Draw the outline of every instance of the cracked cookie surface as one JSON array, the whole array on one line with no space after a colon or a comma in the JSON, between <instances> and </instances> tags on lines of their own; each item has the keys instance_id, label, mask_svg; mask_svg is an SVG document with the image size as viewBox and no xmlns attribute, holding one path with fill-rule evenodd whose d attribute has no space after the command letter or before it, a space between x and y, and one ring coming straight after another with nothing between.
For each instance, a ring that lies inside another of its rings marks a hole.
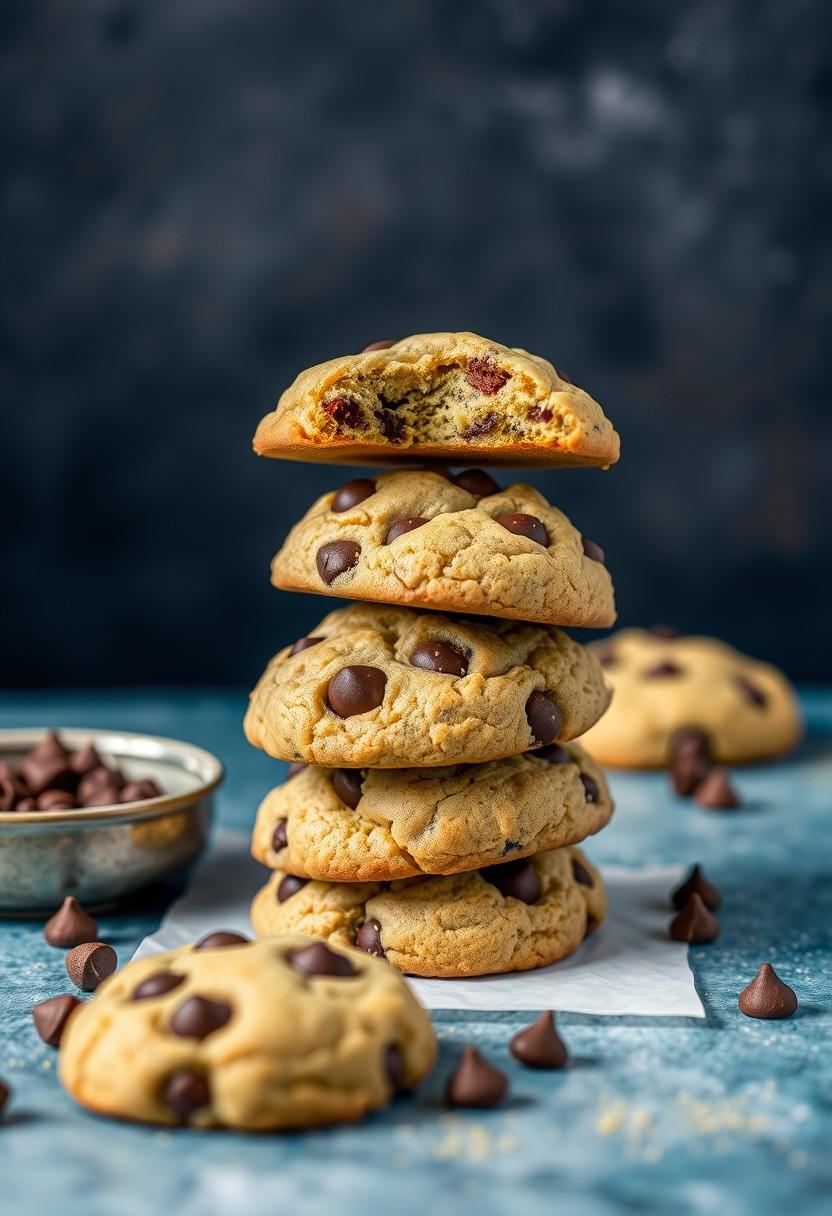
<instances>
[{"instance_id":1,"label":"cracked cookie surface","mask_svg":"<svg viewBox=\"0 0 832 1216\"><path fill-rule=\"evenodd\" d=\"M605 710L610 696L599 664L588 650L554 627L495 620L475 621L385 606L356 604L329 614L309 635L275 655L252 693L243 728L250 743L278 759L336 767L414 768L480 763L582 735Z\"/></svg>"},{"instance_id":2,"label":"cracked cookie surface","mask_svg":"<svg viewBox=\"0 0 832 1216\"><path fill-rule=\"evenodd\" d=\"M407 974L447 978L493 974L538 968L575 953L588 933L602 922L606 913L606 898L600 875L579 849L567 848L540 853L532 858L450 876L414 879L388 884L323 883L274 874L252 903L252 923L257 933L296 931L337 944L353 944L385 958L393 967Z\"/></svg>"},{"instance_id":3,"label":"cracked cookie surface","mask_svg":"<svg viewBox=\"0 0 832 1216\"><path fill-rule=\"evenodd\" d=\"M329 950L297 934L251 942L240 941L213 948L197 944L130 963L100 986L94 997L74 1010L61 1041L60 1078L74 1099L97 1113L149 1123L266 1131L356 1120L369 1110L386 1105L398 1089L414 1086L430 1069L437 1049L429 1017L397 974L382 961L334 942Z\"/></svg>"},{"instance_id":4,"label":"cracked cookie surface","mask_svg":"<svg viewBox=\"0 0 832 1216\"><path fill-rule=\"evenodd\" d=\"M310 766L268 794L259 807L252 839L252 855L268 867L303 877L335 882L387 881L428 874L451 874L578 843L607 825L614 807L602 771L575 742L485 764L442 769L338 770Z\"/></svg>"},{"instance_id":5,"label":"cracked cookie surface","mask_svg":"<svg viewBox=\"0 0 832 1216\"><path fill-rule=\"evenodd\" d=\"M603 765L639 768L660 767L670 763L671 737L682 728L695 727L707 733L716 762L740 764L777 757L797 746L802 734L802 720L794 690L784 675L773 666L747 657L718 639L701 636L668 636L664 633L627 628L591 645L615 693L609 710L581 741Z\"/></svg>"},{"instance_id":6,"label":"cracked cookie surface","mask_svg":"<svg viewBox=\"0 0 832 1216\"><path fill-rule=\"evenodd\" d=\"M258 454L272 457L351 464L388 463L392 455L452 462L471 459L472 449L484 463L516 465L592 465L606 467L619 459L619 437L595 400L542 358L467 332L442 332L410 336L384 347L330 360L303 371L259 424L252 444Z\"/></svg>"},{"instance_id":7,"label":"cracked cookie surface","mask_svg":"<svg viewBox=\"0 0 832 1216\"><path fill-rule=\"evenodd\" d=\"M339 490L323 495L293 529L272 564L272 581L278 588L450 612L462 612L570 626L608 627L616 620L612 582L603 562L603 550L585 539L565 516L529 485L515 484L501 490L488 474L470 469L454 478L432 471L393 472L349 482Z\"/></svg>"}]
</instances>

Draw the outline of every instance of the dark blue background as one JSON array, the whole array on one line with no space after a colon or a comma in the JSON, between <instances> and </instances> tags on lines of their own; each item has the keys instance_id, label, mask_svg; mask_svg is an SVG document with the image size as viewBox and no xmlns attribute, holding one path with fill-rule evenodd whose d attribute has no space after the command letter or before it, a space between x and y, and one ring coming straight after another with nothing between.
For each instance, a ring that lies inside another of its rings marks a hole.
<instances>
[{"instance_id":1,"label":"dark blue background","mask_svg":"<svg viewBox=\"0 0 832 1216\"><path fill-rule=\"evenodd\" d=\"M256 421L303 365L411 331L466 327L549 356L601 400L623 437L622 463L608 474L580 471L531 476L609 554L623 622L671 621L685 629L713 631L807 679L832 677L829 623L832 150L830 126L832 8L821 0L588 3L584 0L387 0L383 3L247 0L68 4L30 0L3 5L2 88L2 568L0 672L4 684L254 681L266 657L333 605L270 590L267 563L287 529L317 494L350 474L254 459L248 448Z\"/></svg>"}]
</instances>

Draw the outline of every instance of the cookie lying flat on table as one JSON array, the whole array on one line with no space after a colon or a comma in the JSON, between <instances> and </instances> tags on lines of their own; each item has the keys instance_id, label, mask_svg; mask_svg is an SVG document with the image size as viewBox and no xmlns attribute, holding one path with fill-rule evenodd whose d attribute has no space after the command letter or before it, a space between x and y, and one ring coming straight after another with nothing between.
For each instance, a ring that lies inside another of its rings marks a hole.
<instances>
[{"instance_id":1,"label":"cookie lying flat on table","mask_svg":"<svg viewBox=\"0 0 832 1216\"><path fill-rule=\"evenodd\" d=\"M252 841L252 855L266 866L300 876L335 882L388 881L426 874L451 874L578 843L607 825L614 807L602 771L577 744L556 744L504 760L481 765L434 769L362 770L309 767L267 795L258 811Z\"/></svg>"},{"instance_id":2,"label":"cookie lying flat on table","mask_svg":"<svg viewBox=\"0 0 832 1216\"><path fill-rule=\"evenodd\" d=\"M329 614L309 635L274 656L252 694L244 725L247 740L276 758L339 767L399 768L485 762L583 734L605 710L610 696L599 665L590 652L554 627L495 620L457 620L434 613L359 604Z\"/></svg>"},{"instance_id":3,"label":"cookie lying flat on table","mask_svg":"<svg viewBox=\"0 0 832 1216\"><path fill-rule=\"evenodd\" d=\"M398 975L382 961L334 943L331 948L298 935L248 942L236 935L220 934L174 951L132 962L101 986L93 999L74 1010L61 1040L60 1077L73 1098L97 1113L145 1122L264 1131L350 1121L387 1104L398 1090L414 1086L429 1070L437 1053L430 1019Z\"/></svg>"},{"instance_id":4,"label":"cookie lying flat on table","mask_svg":"<svg viewBox=\"0 0 832 1216\"><path fill-rule=\"evenodd\" d=\"M797 746L802 733L802 722L795 694L786 677L771 665L751 659L713 637L674 636L628 628L589 646L601 661L614 695L609 711L581 740L602 765L639 768L659 767L670 763L672 736L686 728L695 728L706 733L714 760L720 763L738 764L774 758Z\"/></svg>"},{"instance_id":5,"label":"cookie lying flat on table","mask_svg":"<svg viewBox=\"0 0 832 1216\"><path fill-rule=\"evenodd\" d=\"M253 445L258 454L272 457L351 464L388 463L392 455L459 463L475 457L489 464L607 466L619 459L619 438L598 404L585 391L572 384L545 359L466 332L415 335L376 349L333 359L302 372L258 425Z\"/></svg>"},{"instance_id":6,"label":"cookie lying flat on table","mask_svg":"<svg viewBox=\"0 0 832 1216\"><path fill-rule=\"evenodd\" d=\"M463 612L571 626L610 626L615 620L613 589L600 547L582 537L567 518L532 487L518 483L501 490L487 473L469 469L453 479L437 471L391 472L373 479L359 478L320 498L293 529L272 564L272 582L279 588L451 612Z\"/></svg>"},{"instance_id":7,"label":"cookie lying flat on table","mask_svg":"<svg viewBox=\"0 0 832 1216\"><path fill-rule=\"evenodd\" d=\"M385 958L392 966L407 974L447 978L492 974L538 968L570 955L606 915L606 898L599 874L577 848L548 851L527 859L450 876L414 879L388 884L324 883L275 874L253 899L252 922L257 933L296 931L337 944L353 945Z\"/></svg>"}]
</instances>

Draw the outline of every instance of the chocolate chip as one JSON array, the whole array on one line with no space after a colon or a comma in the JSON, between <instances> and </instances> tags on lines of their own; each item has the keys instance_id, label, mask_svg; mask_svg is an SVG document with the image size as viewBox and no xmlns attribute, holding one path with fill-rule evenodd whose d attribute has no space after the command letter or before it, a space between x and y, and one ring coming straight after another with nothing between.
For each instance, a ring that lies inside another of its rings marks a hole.
<instances>
[{"instance_id":1,"label":"chocolate chip","mask_svg":"<svg viewBox=\"0 0 832 1216\"><path fill-rule=\"evenodd\" d=\"M168 994L182 985L185 981L185 976L165 971L152 973L133 990L130 1000L137 1001L156 998Z\"/></svg>"},{"instance_id":2,"label":"chocolate chip","mask_svg":"<svg viewBox=\"0 0 832 1216\"><path fill-rule=\"evenodd\" d=\"M380 425L382 432L387 440L394 444L400 442L404 434L405 428L405 422L403 418L397 416L387 408L376 412L376 417Z\"/></svg>"},{"instance_id":3,"label":"chocolate chip","mask_svg":"<svg viewBox=\"0 0 832 1216\"><path fill-rule=\"evenodd\" d=\"M563 1068L568 1060L568 1052L566 1046L556 1031L554 1013L547 1011L531 1024L513 1036L510 1042L509 1049L512 1055L527 1067L538 1069L553 1070Z\"/></svg>"},{"instance_id":4,"label":"chocolate chip","mask_svg":"<svg viewBox=\"0 0 832 1216\"><path fill-rule=\"evenodd\" d=\"M582 537L582 545L584 554L589 558L602 564L605 564L605 553L601 546L585 537Z\"/></svg>"},{"instance_id":5,"label":"chocolate chip","mask_svg":"<svg viewBox=\"0 0 832 1216\"><path fill-rule=\"evenodd\" d=\"M734 683L749 702L760 708L764 708L768 702L768 695L755 683L745 676L739 675L734 678Z\"/></svg>"},{"instance_id":6,"label":"chocolate chip","mask_svg":"<svg viewBox=\"0 0 832 1216\"><path fill-rule=\"evenodd\" d=\"M363 792L363 771L354 769L338 769L333 772L332 782L335 793L346 805L353 809L357 807Z\"/></svg>"},{"instance_id":7,"label":"chocolate chip","mask_svg":"<svg viewBox=\"0 0 832 1216\"><path fill-rule=\"evenodd\" d=\"M316 557L316 564L319 576L326 585L331 585L336 578L357 566L361 551L361 547L358 543L348 540L340 540L326 543L318 549Z\"/></svg>"},{"instance_id":8,"label":"chocolate chip","mask_svg":"<svg viewBox=\"0 0 832 1216\"><path fill-rule=\"evenodd\" d=\"M508 1090L508 1080L505 1074L493 1066L472 1046L466 1045L459 1063L449 1080L446 1091L446 1101L450 1106L484 1109L498 1106L506 1097Z\"/></svg>"},{"instance_id":9,"label":"chocolate chip","mask_svg":"<svg viewBox=\"0 0 832 1216\"><path fill-rule=\"evenodd\" d=\"M389 528L386 534L384 544L389 545L399 537L420 527L430 521L425 517L414 516L400 519L394 522Z\"/></svg>"},{"instance_id":10,"label":"chocolate chip","mask_svg":"<svg viewBox=\"0 0 832 1216\"><path fill-rule=\"evenodd\" d=\"M473 388L485 396L491 396L497 393L507 382L511 378L511 374L498 367L492 358L486 357L476 357L469 360L465 376L467 383Z\"/></svg>"},{"instance_id":11,"label":"chocolate chip","mask_svg":"<svg viewBox=\"0 0 832 1216\"><path fill-rule=\"evenodd\" d=\"M210 1104L211 1099L209 1083L203 1075L190 1070L181 1070L172 1074L167 1080L162 1091L162 1096L165 1103L174 1113L181 1122L185 1122L195 1111Z\"/></svg>"},{"instance_id":12,"label":"chocolate chip","mask_svg":"<svg viewBox=\"0 0 832 1216\"><path fill-rule=\"evenodd\" d=\"M215 931L201 938L194 946L194 950L215 949L233 947L249 943L249 939L243 935L232 931Z\"/></svg>"},{"instance_id":13,"label":"chocolate chip","mask_svg":"<svg viewBox=\"0 0 832 1216\"><path fill-rule=\"evenodd\" d=\"M272 851L279 852L288 846L287 827L287 822L286 818L281 818L275 827L272 839Z\"/></svg>"},{"instance_id":14,"label":"chocolate chip","mask_svg":"<svg viewBox=\"0 0 832 1216\"><path fill-rule=\"evenodd\" d=\"M394 1094L401 1092L404 1088L405 1067L402 1053L398 1046L391 1044L384 1051L384 1070L390 1082L391 1088Z\"/></svg>"},{"instance_id":15,"label":"chocolate chip","mask_svg":"<svg viewBox=\"0 0 832 1216\"><path fill-rule=\"evenodd\" d=\"M336 396L323 403L322 409L334 422L338 431L345 427L357 429L363 429L366 425L360 404L355 400L346 396Z\"/></svg>"},{"instance_id":16,"label":"chocolate chip","mask_svg":"<svg viewBox=\"0 0 832 1216\"><path fill-rule=\"evenodd\" d=\"M74 947L86 942L94 941L97 933L97 924L94 918L82 908L75 897L67 895L61 906L45 924L43 932L45 940L52 946L64 948Z\"/></svg>"},{"instance_id":17,"label":"chocolate chip","mask_svg":"<svg viewBox=\"0 0 832 1216\"><path fill-rule=\"evenodd\" d=\"M673 891L671 897L673 905L676 909L682 909L691 894L698 894L707 908L712 911L718 910L722 902L722 897L718 888L706 878L700 866L696 864L692 868L686 880Z\"/></svg>"},{"instance_id":18,"label":"chocolate chip","mask_svg":"<svg viewBox=\"0 0 832 1216\"><path fill-rule=\"evenodd\" d=\"M85 807L91 805L103 805L100 798L102 792L115 792L116 796L111 801L118 802L118 795L125 783L121 773L102 765L84 775L78 785L77 798L80 805Z\"/></svg>"},{"instance_id":19,"label":"chocolate chip","mask_svg":"<svg viewBox=\"0 0 832 1216\"><path fill-rule=\"evenodd\" d=\"M532 744L548 744L554 741L561 728L562 722L562 716L552 697L546 693L535 690L526 701L525 711L532 738Z\"/></svg>"},{"instance_id":20,"label":"chocolate chip","mask_svg":"<svg viewBox=\"0 0 832 1216\"><path fill-rule=\"evenodd\" d=\"M395 345L397 340L379 340L364 347L360 353L365 353L387 349Z\"/></svg>"},{"instance_id":21,"label":"chocolate chip","mask_svg":"<svg viewBox=\"0 0 832 1216\"><path fill-rule=\"evenodd\" d=\"M330 508L332 512L341 513L357 505L376 492L376 486L374 480L363 478L357 478L344 483L334 495Z\"/></svg>"},{"instance_id":22,"label":"chocolate chip","mask_svg":"<svg viewBox=\"0 0 832 1216\"><path fill-rule=\"evenodd\" d=\"M484 880L497 888L504 897L516 899L528 905L535 904L542 894L542 885L532 862L526 858L520 860L483 868L480 873Z\"/></svg>"},{"instance_id":23,"label":"chocolate chip","mask_svg":"<svg viewBox=\"0 0 832 1216\"><path fill-rule=\"evenodd\" d=\"M309 648L314 646L325 640L323 636L306 636L298 639L292 646L290 652L290 657L294 656Z\"/></svg>"},{"instance_id":24,"label":"chocolate chip","mask_svg":"<svg viewBox=\"0 0 832 1216\"><path fill-rule=\"evenodd\" d=\"M697 787L694 795L697 802L705 808L720 810L737 808L740 804L740 799L730 783L727 771L720 766L711 770Z\"/></svg>"},{"instance_id":25,"label":"chocolate chip","mask_svg":"<svg viewBox=\"0 0 832 1216\"><path fill-rule=\"evenodd\" d=\"M669 932L672 939L696 945L707 944L713 941L719 936L720 928L717 919L707 908L698 894L694 892L688 898L682 909L671 922Z\"/></svg>"},{"instance_id":26,"label":"chocolate chip","mask_svg":"<svg viewBox=\"0 0 832 1216\"><path fill-rule=\"evenodd\" d=\"M558 743L553 743L543 747L539 748L533 751L534 756L553 764L573 763L571 753L562 745Z\"/></svg>"},{"instance_id":27,"label":"chocolate chip","mask_svg":"<svg viewBox=\"0 0 832 1216\"><path fill-rule=\"evenodd\" d=\"M323 976L336 977L350 977L358 974L348 958L332 950L323 942L316 942L306 946L297 948L289 952L288 959L293 969L303 975L311 977Z\"/></svg>"},{"instance_id":28,"label":"chocolate chip","mask_svg":"<svg viewBox=\"0 0 832 1216\"><path fill-rule=\"evenodd\" d=\"M69 766L75 774L82 776L95 768L101 767L103 763L100 756L92 743L88 743L81 749L70 755Z\"/></svg>"},{"instance_id":29,"label":"chocolate chip","mask_svg":"<svg viewBox=\"0 0 832 1216\"><path fill-rule=\"evenodd\" d=\"M34 1024L37 1032L42 1041L53 1047L58 1047L69 1016L75 1008L80 1003L78 999L70 995L60 995L46 1000L34 1006L32 1013Z\"/></svg>"},{"instance_id":30,"label":"chocolate chip","mask_svg":"<svg viewBox=\"0 0 832 1216\"><path fill-rule=\"evenodd\" d=\"M521 513L506 513L495 516L495 521L511 533L521 536L537 543L544 547L548 547L549 541L547 530L539 518L529 514Z\"/></svg>"},{"instance_id":31,"label":"chocolate chip","mask_svg":"<svg viewBox=\"0 0 832 1216\"><path fill-rule=\"evenodd\" d=\"M178 1037L193 1038L201 1041L223 1027L230 1019L232 1012L231 1006L224 1002L197 995L193 995L184 1000L174 1011L169 1023L169 1030Z\"/></svg>"},{"instance_id":32,"label":"chocolate chip","mask_svg":"<svg viewBox=\"0 0 832 1216\"><path fill-rule=\"evenodd\" d=\"M85 809L103 806L117 805L120 801L121 791L121 787L115 784L106 784L98 787L95 792L88 795L82 804Z\"/></svg>"},{"instance_id":33,"label":"chocolate chip","mask_svg":"<svg viewBox=\"0 0 832 1216\"><path fill-rule=\"evenodd\" d=\"M72 982L81 990L87 992L95 991L100 984L115 972L117 965L116 951L107 943L96 941L87 941L69 950L65 962L67 974Z\"/></svg>"},{"instance_id":34,"label":"chocolate chip","mask_svg":"<svg viewBox=\"0 0 832 1216\"><path fill-rule=\"evenodd\" d=\"M582 773L579 778L584 787L586 800L589 803L597 803L600 799L600 791L597 783L592 777L587 774Z\"/></svg>"},{"instance_id":35,"label":"chocolate chip","mask_svg":"<svg viewBox=\"0 0 832 1216\"><path fill-rule=\"evenodd\" d=\"M461 649L451 644L438 641L427 641L418 644L411 653L409 657L410 664L419 668L442 674L449 674L459 677L466 676L468 669L468 659Z\"/></svg>"},{"instance_id":36,"label":"chocolate chip","mask_svg":"<svg viewBox=\"0 0 832 1216\"><path fill-rule=\"evenodd\" d=\"M467 440L478 438L492 433L497 427L500 420L500 415L493 411L489 411L473 421L466 427L460 431L461 437Z\"/></svg>"},{"instance_id":37,"label":"chocolate chip","mask_svg":"<svg viewBox=\"0 0 832 1216\"><path fill-rule=\"evenodd\" d=\"M38 796L36 804L38 811L63 811L75 808L76 804L75 797L69 791L58 789L48 789Z\"/></svg>"},{"instance_id":38,"label":"chocolate chip","mask_svg":"<svg viewBox=\"0 0 832 1216\"><path fill-rule=\"evenodd\" d=\"M745 1016L763 1019L779 1019L790 1017L798 1009L798 999L793 989L783 982L769 963L763 963L755 979L742 990L738 998L738 1007Z\"/></svg>"},{"instance_id":39,"label":"chocolate chip","mask_svg":"<svg viewBox=\"0 0 832 1216\"><path fill-rule=\"evenodd\" d=\"M128 781L121 791L119 801L123 803L144 801L159 797L162 791L154 780L149 778L145 778L135 781Z\"/></svg>"},{"instance_id":40,"label":"chocolate chip","mask_svg":"<svg viewBox=\"0 0 832 1216\"><path fill-rule=\"evenodd\" d=\"M36 797L43 792L50 789L60 789L67 790L75 788L76 776L69 764L70 753L63 745L55 732L51 731L20 761L19 773L30 795Z\"/></svg>"},{"instance_id":41,"label":"chocolate chip","mask_svg":"<svg viewBox=\"0 0 832 1216\"><path fill-rule=\"evenodd\" d=\"M308 767L305 763L299 762L293 762L288 765L287 772L287 776L286 781L290 780L306 769Z\"/></svg>"},{"instance_id":42,"label":"chocolate chip","mask_svg":"<svg viewBox=\"0 0 832 1216\"><path fill-rule=\"evenodd\" d=\"M550 422L554 416L552 410L548 407L537 405L531 405L526 412L526 417L531 421L536 422L538 421L546 423Z\"/></svg>"},{"instance_id":43,"label":"chocolate chip","mask_svg":"<svg viewBox=\"0 0 832 1216\"><path fill-rule=\"evenodd\" d=\"M287 874L280 882L277 889L277 901L281 903L285 902L296 894L306 885L309 880L298 876Z\"/></svg>"},{"instance_id":44,"label":"chocolate chip","mask_svg":"<svg viewBox=\"0 0 832 1216\"><path fill-rule=\"evenodd\" d=\"M16 804L24 795L24 788L18 780L13 770L6 761L0 760L0 812L9 812L13 810Z\"/></svg>"},{"instance_id":45,"label":"chocolate chip","mask_svg":"<svg viewBox=\"0 0 832 1216\"><path fill-rule=\"evenodd\" d=\"M581 861L573 857L572 859L571 866L574 879L578 884L593 888L594 886L594 880L590 871L583 865Z\"/></svg>"},{"instance_id":46,"label":"chocolate chip","mask_svg":"<svg viewBox=\"0 0 832 1216\"><path fill-rule=\"evenodd\" d=\"M14 808L15 811L19 813L29 813L37 810L37 803L35 799L30 797L24 797L18 802Z\"/></svg>"},{"instance_id":47,"label":"chocolate chip","mask_svg":"<svg viewBox=\"0 0 832 1216\"><path fill-rule=\"evenodd\" d=\"M653 679L677 677L684 674L684 669L677 664L669 660L665 660L644 671L643 676L647 679Z\"/></svg>"},{"instance_id":48,"label":"chocolate chip","mask_svg":"<svg viewBox=\"0 0 832 1216\"><path fill-rule=\"evenodd\" d=\"M381 941L381 929L380 922L374 918L366 921L358 930L355 943L357 947L372 955L382 958L386 958L386 954Z\"/></svg>"},{"instance_id":49,"label":"chocolate chip","mask_svg":"<svg viewBox=\"0 0 832 1216\"><path fill-rule=\"evenodd\" d=\"M509 840L507 839L504 843L501 852L503 856L507 855L518 850L522 847L520 841Z\"/></svg>"},{"instance_id":50,"label":"chocolate chip","mask_svg":"<svg viewBox=\"0 0 832 1216\"><path fill-rule=\"evenodd\" d=\"M8 1086L0 1079L0 1118L2 1118L3 1112L7 1104L12 1092Z\"/></svg>"},{"instance_id":51,"label":"chocolate chip","mask_svg":"<svg viewBox=\"0 0 832 1216\"><path fill-rule=\"evenodd\" d=\"M691 796L704 779L712 766L712 750L709 737L706 732L696 727L684 727L675 732L670 740L670 775L676 793L684 797Z\"/></svg>"},{"instance_id":52,"label":"chocolate chip","mask_svg":"<svg viewBox=\"0 0 832 1216\"><path fill-rule=\"evenodd\" d=\"M453 483L473 495L480 497L489 496L499 492L500 486L487 472L476 468L471 468L460 472L450 478Z\"/></svg>"},{"instance_id":53,"label":"chocolate chip","mask_svg":"<svg viewBox=\"0 0 832 1216\"><path fill-rule=\"evenodd\" d=\"M327 690L327 702L330 709L340 717L345 718L369 712L381 705L384 699L386 680L384 672L374 666L357 665L346 667L336 674L329 683Z\"/></svg>"},{"instance_id":54,"label":"chocolate chip","mask_svg":"<svg viewBox=\"0 0 832 1216\"><path fill-rule=\"evenodd\" d=\"M600 650L595 651L596 658L602 667L607 668L612 668L618 664L618 659L613 650L610 648Z\"/></svg>"}]
</instances>

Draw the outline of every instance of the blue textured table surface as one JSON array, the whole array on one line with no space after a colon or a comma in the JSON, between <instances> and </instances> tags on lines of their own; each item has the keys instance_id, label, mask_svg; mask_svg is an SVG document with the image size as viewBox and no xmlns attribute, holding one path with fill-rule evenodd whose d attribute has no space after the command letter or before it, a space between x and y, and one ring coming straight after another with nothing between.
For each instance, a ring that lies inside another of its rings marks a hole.
<instances>
[{"instance_id":1,"label":"blue textured table surface","mask_svg":"<svg viewBox=\"0 0 832 1216\"><path fill-rule=\"evenodd\" d=\"M691 951L697 984L707 1010L707 1020L563 1016L559 1023L572 1052L572 1067L560 1074L536 1074L515 1064L505 1051L508 1038L527 1016L436 1014L441 1050L439 1066L419 1092L357 1126L300 1135L264 1137L160 1131L103 1121L78 1110L56 1083L54 1052L40 1044L30 1019L32 1004L67 987L62 953L44 945L40 923L0 922L0 1074L15 1092L0 1132L0 1212L8 1216L47 1210L51 1216L127 1216L175 1209L177 1216L327 1212L497 1212L597 1214L627 1210L662 1213L830 1212L832 1157L829 1150L832 1097L832 896L829 847L832 819L832 694L805 697L810 735L800 755L786 763L739 772L736 779L746 807L736 813L708 813L672 798L664 775L612 775L618 810L611 826L589 846L600 862L701 861L723 891L722 934L716 944ZM71 725L145 730L191 740L220 754L229 772L219 803L222 823L247 828L259 799L282 767L247 748L239 729L244 695L170 692L6 696L0 703L0 726ZM447 1112L440 1103L444 1082L462 1041L474 1042L512 1075L512 1101L494 1112ZM798 1015L782 1024L748 1020L737 1012L736 994L767 959L801 997ZM158 895L102 919L100 932L127 960L141 937L154 928L164 905Z\"/></svg>"}]
</instances>

